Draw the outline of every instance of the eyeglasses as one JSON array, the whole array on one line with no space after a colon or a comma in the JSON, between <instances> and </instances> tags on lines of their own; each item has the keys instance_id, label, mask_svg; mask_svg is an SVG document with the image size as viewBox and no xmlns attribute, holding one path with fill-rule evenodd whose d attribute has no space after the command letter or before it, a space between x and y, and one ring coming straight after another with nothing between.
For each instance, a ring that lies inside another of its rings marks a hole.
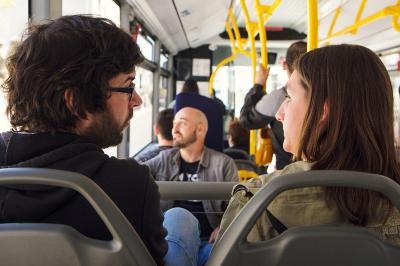
<instances>
[{"instance_id":1,"label":"eyeglasses","mask_svg":"<svg viewBox=\"0 0 400 266\"><path fill-rule=\"evenodd\" d=\"M133 84L129 87L112 87L108 88L108 91L115 92L125 93L128 94L129 100L130 101L131 101L133 94L135 86L135 84Z\"/></svg>"}]
</instances>

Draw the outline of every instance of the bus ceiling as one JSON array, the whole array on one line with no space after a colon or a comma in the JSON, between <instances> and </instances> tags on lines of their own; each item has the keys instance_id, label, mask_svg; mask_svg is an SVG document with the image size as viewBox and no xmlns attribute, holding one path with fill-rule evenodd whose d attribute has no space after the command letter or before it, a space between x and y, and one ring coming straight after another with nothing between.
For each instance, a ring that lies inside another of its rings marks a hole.
<instances>
[{"instance_id":1,"label":"bus ceiling","mask_svg":"<svg viewBox=\"0 0 400 266\"><path fill-rule=\"evenodd\" d=\"M224 38L225 25L228 15L228 8L232 6L233 14L237 21L239 28L245 28L245 19L239 0L153 0L125 0L132 6L136 17L140 19L153 34L159 37L164 46L173 54L188 48L195 48L205 44L211 44L215 46L230 46L229 39ZM368 1L362 0L318 0L318 9L319 28L318 33L320 40L326 38L331 28L335 32L354 24L359 12L359 19L366 18L387 7L394 6L399 2L395 0ZM268 40L268 46L278 48L287 48L294 39L304 39L307 34L307 1L282 0L278 7L268 19L266 25ZM356 32L339 36L329 40L330 44L339 43L354 43L363 45L375 50L381 50L396 46L400 41L400 35L392 26L392 16L388 15L372 21L367 27L362 26ZM245 0L251 20L257 21L255 7L256 0ZM332 21L337 13L337 8L341 9L333 28ZM264 4L273 4L273 0L259 1Z\"/></svg>"}]
</instances>

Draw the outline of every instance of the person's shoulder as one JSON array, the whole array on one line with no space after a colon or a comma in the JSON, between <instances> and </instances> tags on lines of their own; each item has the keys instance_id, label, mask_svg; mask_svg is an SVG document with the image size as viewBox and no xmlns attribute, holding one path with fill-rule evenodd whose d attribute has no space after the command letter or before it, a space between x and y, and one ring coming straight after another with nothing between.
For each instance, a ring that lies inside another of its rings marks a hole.
<instances>
[{"instance_id":1,"label":"person's shoulder","mask_svg":"<svg viewBox=\"0 0 400 266\"><path fill-rule=\"evenodd\" d=\"M154 157L150 160L158 160L167 159L173 157L179 152L179 148L173 147L172 148L160 150L157 156Z\"/></svg>"},{"instance_id":2,"label":"person's shoulder","mask_svg":"<svg viewBox=\"0 0 400 266\"><path fill-rule=\"evenodd\" d=\"M304 161L298 161L288 165L281 170L278 170L270 174L260 176L261 179L263 184L265 184L269 182L274 178L285 175L294 173L303 172L311 170L313 163L308 162Z\"/></svg>"},{"instance_id":3,"label":"person's shoulder","mask_svg":"<svg viewBox=\"0 0 400 266\"><path fill-rule=\"evenodd\" d=\"M208 155L209 156L213 158L218 158L229 161L233 161L233 159L229 156L219 151L217 151L213 149L205 147L206 151L207 151Z\"/></svg>"},{"instance_id":4,"label":"person's shoulder","mask_svg":"<svg viewBox=\"0 0 400 266\"><path fill-rule=\"evenodd\" d=\"M179 149L177 148L172 148L168 149L162 150L156 156L144 162L144 164L150 166L148 167L153 168L155 167L161 163L170 162L172 158L174 158L179 151Z\"/></svg>"},{"instance_id":5,"label":"person's shoulder","mask_svg":"<svg viewBox=\"0 0 400 266\"><path fill-rule=\"evenodd\" d=\"M160 150L160 154L159 152L160 156L162 154L163 156L167 156L174 155L179 152L179 148L175 147L171 147L173 148L169 148Z\"/></svg>"},{"instance_id":6,"label":"person's shoulder","mask_svg":"<svg viewBox=\"0 0 400 266\"><path fill-rule=\"evenodd\" d=\"M154 179L151 174L149 168L145 165L139 164L136 160L128 159L119 159L114 157L110 157L105 161L100 169L94 174L93 179L111 198L131 197L135 198L134 194L141 195L146 195L145 191L146 191L151 187L156 186Z\"/></svg>"},{"instance_id":7,"label":"person's shoulder","mask_svg":"<svg viewBox=\"0 0 400 266\"><path fill-rule=\"evenodd\" d=\"M105 163L102 169L103 172L109 173L118 178L131 178L134 176L136 180L141 179L146 179L150 177L150 173L147 166L139 163L135 160L129 159L119 159L114 157L110 157Z\"/></svg>"},{"instance_id":8,"label":"person's shoulder","mask_svg":"<svg viewBox=\"0 0 400 266\"><path fill-rule=\"evenodd\" d=\"M142 163L151 159L155 157L159 154L161 150L159 149L158 145L153 145L155 146L151 147L145 151L134 158L137 162Z\"/></svg>"}]
</instances>

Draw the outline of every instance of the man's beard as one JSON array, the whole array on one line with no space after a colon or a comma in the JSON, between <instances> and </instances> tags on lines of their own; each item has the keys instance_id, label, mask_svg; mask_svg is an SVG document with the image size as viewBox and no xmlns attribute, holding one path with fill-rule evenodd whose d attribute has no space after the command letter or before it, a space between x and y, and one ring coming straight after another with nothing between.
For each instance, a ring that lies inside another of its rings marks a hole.
<instances>
[{"instance_id":1,"label":"man's beard","mask_svg":"<svg viewBox=\"0 0 400 266\"><path fill-rule=\"evenodd\" d=\"M196 132L194 129L193 133L186 138L183 138L182 133L181 135L178 131L177 133L178 133L182 136L181 141L176 141L174 138L173 142L173 146L176 147L181 148L185 148L189 146L191 144L197 141L197 137Z\"/></svg>"},{"instance_id":2,"label":"man's beard","mask_svg":"<svg viewBox=\"0 0 400 266\"><path fill-rule=\"evenodd\" d=\"M133 117L133 110L131 109L128 117L126 121L122 125L118 125L117 121L114 118L109 110L107 110L103 113L96 117L93 123L83 132L83 136L91 142L96 144L100 146L102 149L117 145L122 142L123 136L123 129L129 124L129 120Z\"/></svg>"}]
</instances>

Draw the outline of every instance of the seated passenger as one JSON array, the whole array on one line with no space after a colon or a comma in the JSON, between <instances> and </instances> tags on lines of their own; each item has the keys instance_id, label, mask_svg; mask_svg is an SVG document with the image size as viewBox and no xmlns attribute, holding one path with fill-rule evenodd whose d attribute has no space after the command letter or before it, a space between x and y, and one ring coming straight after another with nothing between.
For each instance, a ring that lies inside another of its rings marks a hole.
<instances>
[{"instance_id":1,"label":"seated passenger","mask_svg":"<svg viewBox=\"0 0 400 266\"><path fill-rule=\"evenodd\" d=\"M394 148L393 119L393 92L388 73L377 55L365 47L354 45L335 45L317 49L307 53L298 60L288 83L286 99L276 114L276 118L283 123L285 137L283 146L286 151L294 154L297 162L287 166L283 170L248 181L248 187L259 187L268 185L270 180L286 174L312 170L353 170L384 175L399 183L400 171ZM371 191L352 188L336 187L309 187L290 190L282 193L268 206L268 210L287 227L311 225L347 224L366 227L381 234L384 239L400 244L400 216L398 210L381 194ZM236 192L233 196L222 220L219 238L248 199L245 192ZM257 224L248 235L248 241L260 241L272 238L278 234L272 227L264 211Z\"/></svg>"},{"instance_id":2,"label":"seated passenger","mask_svg":"<svg viewBox=\"0 0 400 266\"><path fill-rule=\"evenodd\" d=\"M250 131L241 125L239 119L235 118L236 119L232 120L229 126L228 133L228 140L229 148L225 149L224 153L234 159L240 159L249 160L248 149L249 151L249 143ZM243 153L235 152L239 150L239 151L243 151Z\"/></svg>"},{"instance_id":3,"label":"seated passenger","mask_svg":"<svg viewBox=\"0 0 400 266\"><path fill-rule=\"evenodd\" d=\"M180 92L183 93L190 93L199 94L199 88L197 82L192 78L187 78L184 83ZM175 99L169 103L168 108L172 108L172 110L175 106Z\"/></svg>"},{"instance_id":4,"label":"seated passenger","mask_svg":"<svg viewBox=\"0 0 400 266\"><path fill-rule=\"evenodd\" d=\"M121 210L141 238L156 262L161 265L167 252L166 232L162 225L163 217L160 208L160 198L157 186L146 167L132 160L122 160L107 156L101 149L119 144L123 137L122 132L128 125L133 113L133 108L143 103L140 97L134 90L135 66L143 60L140 50L129 34L120 29L108 19L85 16L66 16L45 24L32 27L7 61L9 76L3 86L8 102L7 111L13 131L0 134L0 167L36 167L72 171L85 175L99 185ZM30 222L55 223L69 225L88 237L105 240L111 239L110 233L89 203L84 198L73 191L61 188L16 185L11 187L2 186L0 190L1 212L0 223Z\"/></svg>"},{"instance_id":5,"label":"seated passenger","mask_svg":"<svg viewBox=\"0 0 400 266\"><path fill-rule=\"evenodd\" d=\"M172 130L174 113L173 109L166 109L160 112L159 112L156 124L155 124L153 129L154 133L157 137L158 142L157 144L153 144L145 151L134 158L140 163L142 163L158 155L162 151L168 149L172 147Z\"/></svg>"},{"instance_id":6,"label":"seated passenger","mask_svg":"<svg viewBox=\"0 0 400 266\"><path fill-rule=\"evenodd\" d=\"M151 174L159 181L182 181L186 182L209 181L219 181L217 182L229 181L238 182L238 171L233 160L226 155L203 146L208 127L207 119L203 112L197 109L190 107L184 107L177 112L174 119L172 132L173 136L173 144L175 148L163 151L156 157L144 163L149 166ZM204 200L202 201L185 201L163 202L163 209L168 209L174 207L181 207L190 211L196 216L200 223L201 235L202 242L199 251L199 264L204 264L211 248L211 244L214 240L220 223L226 202L215 200ZM164 223L168 231L172 230L176 225L174 222Z\"/></svg>"}]
</instances>

